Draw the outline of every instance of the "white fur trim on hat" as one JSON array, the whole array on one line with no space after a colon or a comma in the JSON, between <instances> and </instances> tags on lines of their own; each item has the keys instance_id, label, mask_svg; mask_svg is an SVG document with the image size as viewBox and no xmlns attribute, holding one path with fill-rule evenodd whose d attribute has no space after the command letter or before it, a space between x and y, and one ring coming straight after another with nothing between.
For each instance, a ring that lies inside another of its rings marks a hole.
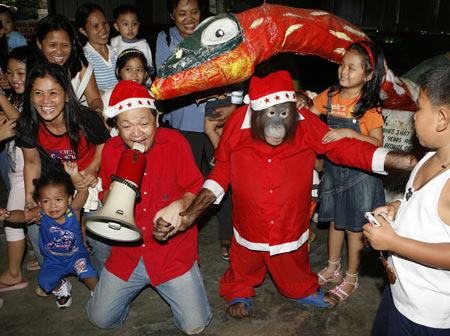
<instances>
[{"instance_id":1,"label":"white fur trim on hat","mask_svg":"<svg viewBox=\"0 0 450 336\"><path fill-rule=\"evenodd\" d=\"M265 96L255 100L251 100L250 103L252 110L257 111L265 109L271 106L287 102L296 102L296 96L295 91L280 91Z\"/></svg>"},{"instance_id":2,"label":"white fur trim on hat","mask_svg":"<svg viewBox=\"0 0 450 336\"><path fill-rule=\"evenodd\" d=\"M148 108L155 109L154 99L148 98L131 98L122 101L114 106L107 106L103 112L104 116L109 117L107 118L112 118L116 116L120 113L129 110L143 107Z\"/></svg>"}]
</instances>

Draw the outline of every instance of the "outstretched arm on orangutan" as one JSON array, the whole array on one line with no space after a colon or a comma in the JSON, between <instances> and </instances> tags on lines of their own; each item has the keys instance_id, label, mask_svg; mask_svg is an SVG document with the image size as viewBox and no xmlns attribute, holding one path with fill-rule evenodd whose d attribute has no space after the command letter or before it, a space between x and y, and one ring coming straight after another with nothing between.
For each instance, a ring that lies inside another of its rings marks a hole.
<instances>
[{"instance_id":1,"label":"outstretched arm on orangutan","mask_svg":"<svg viewBox=\"0 0 450 336\"><path fill-rule=\"evenodd\" d=\"M394 151L390 151L386 156L384 164L385 170L404 170L409 171L413 170L417 163L418 163L418 159L412 154L405 152Z\"/></svg>"},{"instance_id":2,"label":"outstretched arm on orangutan","mask_svg":"<svg viewBox=\"0 0 450 336\"><path fill-rule=\"evenodd\" d=\"M171 236L175 235L178 231L182 232L188 229L208 207L209 205L213 203L216 198L214 194L209 189L203 188L194 200L190 199L188 204L188 208L185 207L177 208L177 219L172 216L167 217L164 213L164 209L167 209L173 205L176 201L172 203L167 207L158 211L154 219L154 224L153 237L159 241L166 241Z\"/></svg>"}]
</instances>

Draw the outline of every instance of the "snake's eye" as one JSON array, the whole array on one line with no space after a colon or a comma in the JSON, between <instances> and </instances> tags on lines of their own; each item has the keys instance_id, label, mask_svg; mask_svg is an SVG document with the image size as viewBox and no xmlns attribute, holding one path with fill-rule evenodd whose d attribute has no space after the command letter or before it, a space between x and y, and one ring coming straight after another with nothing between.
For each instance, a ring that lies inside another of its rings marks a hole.
<instances>
[{"instance_id":1,"label":"snake's eye","mask_svg":"<svg viewBox=\"0 0 450 336\"><path fill-rule=\"evenodd\" d=\"M206 46L213 45L221 44L228 41L238 35L239 31L238 26L235 21L229 18L223 18L212 22L205 28L201 35L201 43Z\"/></svg>"}]
</instances>

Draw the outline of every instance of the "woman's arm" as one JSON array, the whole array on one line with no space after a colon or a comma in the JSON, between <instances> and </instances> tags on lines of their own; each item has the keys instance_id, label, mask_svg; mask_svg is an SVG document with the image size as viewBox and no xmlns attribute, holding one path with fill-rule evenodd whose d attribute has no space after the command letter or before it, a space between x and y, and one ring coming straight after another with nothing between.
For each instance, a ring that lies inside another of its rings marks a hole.
<instances>
[{"instance_id":1,"label":"woman's arm","mask_svg":"<svg viewBox=\"0 0 450 336\"><path fill-rule=\"evenodd\" d=\"M100 167L102 152L104 145L105 144L100 144L96 146L93 160L87 168L80 172L83 176L87 177L89 174L92 178L91 187L95 187L98 181L97 174L100 168Z\"/></svg>"},{"instance_id":2,"label":"woman's arm","mask_svg":"<svg viewBox=\"0 0 450 336\"><path fill-rule=\"evenodd\" d=\"M16 119L10 120L8 120L8 119L4 114L0 113L0 141L2 141L8 139L12 137L16 134L15 130L16 124Z\"/></svg>"},{"instance_id":3,"label":"woman's arm","mask_svg":"<svg viewBox=\"0 0 450 336\"><path fill-rule=\"evenodd\" d=\"M99 113L102 117L103 107L103 103L97 86L94 72L92 72L91 76L84 92L84 94L86 98L88 106ZM87 69L83 64L83 66L80 75L80 80L82 79Z\"/></svg>"},{"instance_id":4,"label":"woman's arm","mask_svg":"<svg viewBox=\"0 0 450 336\"><path fill-rule=\"evenodd\" d=\"M204 131L207 136L211 142L214 148L215 149L216 149L220 140L220 134L217 130L217 127L220 121L214 118L206 117L204 119Z\"/></svg>"},{"instance_id":5,"label":"woman's arm","mask_svg":"<svg viewBox=\"0 0 450 336\"><path fill-rule=\"evenodd\" d=\"M9 120L14 120L19 118L20 117L20 113L8 99L5 95L1 94L0 95L0 104L1 108Z\"/></svg>"},{"instance_id":6,"label":"woman's arm","mask_svg":"<svg viewBox=\"0 0 450 336\"><path fill-rule=\"evenodd\" d=\"M33 184L33 180L39 178L41 174L41 161L39 153L36 148L27 148L21 147L24 157L24 171L25 193L25 197L26 207L30 208L37 205L33 198L33 195L35 188Z\"/></svg>"}]
</instances>

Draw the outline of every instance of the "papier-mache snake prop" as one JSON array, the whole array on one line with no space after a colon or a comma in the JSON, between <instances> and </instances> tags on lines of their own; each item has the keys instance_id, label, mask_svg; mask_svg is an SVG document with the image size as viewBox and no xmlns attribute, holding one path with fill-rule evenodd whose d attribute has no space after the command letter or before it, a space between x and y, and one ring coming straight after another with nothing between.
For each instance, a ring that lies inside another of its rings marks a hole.
<instances>
[{"instance_id":1,"label":"papier-mache snake prop","mask_svg":"<svg viewBox=\"0 0 450 336\"><path fill-rule=\"evenodd\" d=\"M358 41L370 41L370 39L361 29L330 13L320 10L303 9L264 3L263 5L237 14L221 14L207 19L200 24L194 33L182 41L170 57L163 63L151 88L156 98L164 100L191 93L241 82L249 78L253 73L256 65L281 52L293 52L299 54L317 55L339 64L349 44ZM385 65L385 76L381 91L382 98L386 108L410 111L416 111L416 105L407 86Z\"/></svg>"}]
</instances>

